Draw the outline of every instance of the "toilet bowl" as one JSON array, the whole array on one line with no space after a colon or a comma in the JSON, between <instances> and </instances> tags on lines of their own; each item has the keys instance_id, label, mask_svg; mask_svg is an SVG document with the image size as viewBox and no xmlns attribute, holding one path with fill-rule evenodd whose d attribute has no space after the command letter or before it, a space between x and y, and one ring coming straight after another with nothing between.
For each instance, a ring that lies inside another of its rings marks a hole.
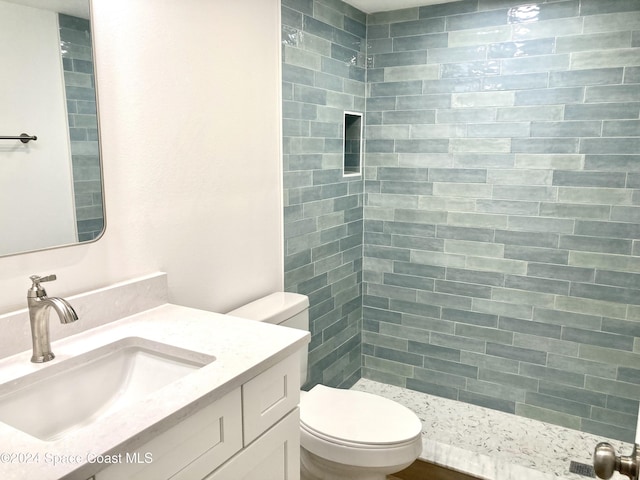
<instances>
[{"instance_id":1,"label":"toilet bowl","mask_svg":"<svg viewBox=\"0 0 640 480\"><path fill-rule=\"evenodd\" d=\"M400 471L415 461L422 450L421 421L411 410L391 400L368 393L316 385L308 392L301 391L300 410L301 480L384 480L387 475ZM309 330L308 299L305 295L285 292L278 292L231 311L229 315ZM301 357L301 385L307 381L307 351Z\"/></svg>"}]
</instances>

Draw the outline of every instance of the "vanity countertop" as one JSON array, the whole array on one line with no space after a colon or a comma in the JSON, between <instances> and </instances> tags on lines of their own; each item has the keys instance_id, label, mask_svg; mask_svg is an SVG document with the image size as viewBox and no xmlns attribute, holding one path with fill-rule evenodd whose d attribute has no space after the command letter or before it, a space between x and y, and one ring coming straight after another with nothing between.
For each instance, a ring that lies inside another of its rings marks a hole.
<instances>
[{"instance_id":1,"label":"vanity countertop","mask_svg":"<svg viewBox=\"0 0 640 480\"><path fill-rule=\"evenodd\" d=\"M32 478L42 480L64 479L84 480L105 466L86 462L100 455L114 455L131 451L242 384L259 373L301 349L308 341L309 333L301 331L170 304L165 304L51 343L56 359L43 365L30 363L31 350L0 359L0 385L74 356L128 337L138 337L214 356L215 361L164 387L139 402L125 407L90 424L53 441L41 441L0 422L0 477L4 480L21 480Z\"/></svg>"},{"instance_id":2,"label":"vanity countertop","mask_svg":"<svg viewBox=\"0 0 640 480\"><path fill-rule=\"evenodd\" d=\"M414 411L423 422L423 450L419 459L482 479L497 480L583 480L591 478L568 472L571 460L592 465L591 457L596 444L601 441L608 441L620 452L628 456L634 446L625 443L515 415L364 379L360 379L352 388L380 395L392 399ZM629 479L616 473L612 479Z\"/></svg>"}]
</instances>

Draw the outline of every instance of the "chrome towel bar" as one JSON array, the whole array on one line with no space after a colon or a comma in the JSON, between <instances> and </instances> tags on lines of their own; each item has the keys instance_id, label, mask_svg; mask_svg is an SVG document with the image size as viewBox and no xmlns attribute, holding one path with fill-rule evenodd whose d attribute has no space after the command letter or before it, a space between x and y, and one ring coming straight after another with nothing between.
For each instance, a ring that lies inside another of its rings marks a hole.
<instances>
[{"instance_id":1,"label":"chrome towel bar","mask_svg":"<svg viewBox=\"0 0 640 480\"><path fill-rule=\"evenodd\" d=\"M27 143L32 140L35 141L37 140L37 136L33 135L29 135L25 133L23 133L18 136L0 136L0 140L19 140L23 143Z\"/></svg>"}]
</instances>

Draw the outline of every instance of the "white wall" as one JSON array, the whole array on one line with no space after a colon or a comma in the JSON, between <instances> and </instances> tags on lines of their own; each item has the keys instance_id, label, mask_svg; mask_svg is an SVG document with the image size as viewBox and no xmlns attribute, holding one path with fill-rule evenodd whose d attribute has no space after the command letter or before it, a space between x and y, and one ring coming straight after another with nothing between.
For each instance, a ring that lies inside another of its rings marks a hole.
<instances>
[{"instance_id":1,"label":"white wall","mask_svg":"<svg viewBox=\"0 0 640 480\"><path fill-rule=\"evenodd\" d=\"M280 0L205 1L201 0L94 0L94 24L106 202L107 228L104 237L93 244L0 258L0 312L23 307L30 273L58 273L58 281L48 287L49 295L68 295L159 270L168 272L171 302L223 312L259 295L283 288L280 132Z\"/></svg>"},{"instance_id":2,"label":"white wall","mask_svg":"<svg viewBox=\"0 0 640 480\"><path fill-rule=\"evenodd\" d=\"M0 140L0 252L4 253L33 250L53 245L63 245L77 241L75 214L73 199L71 161L66 105L62 93L64 89L62 63L60 51L57 13L0 1L0 44L2 48L2 73L0 77L0 136L12 136L27 133L38 136L38 140L26 144L13 140ZM46 215L40 210L46 205Z\"/></svg>"}]
</instances>

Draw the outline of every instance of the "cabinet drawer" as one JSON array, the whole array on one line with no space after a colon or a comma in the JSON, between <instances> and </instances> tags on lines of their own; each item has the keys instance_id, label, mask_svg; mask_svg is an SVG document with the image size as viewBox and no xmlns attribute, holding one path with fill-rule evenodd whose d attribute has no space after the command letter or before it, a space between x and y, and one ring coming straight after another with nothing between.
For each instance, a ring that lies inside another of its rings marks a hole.
<instances>
[{"instance_id":1,"label":"cabinet drawer","mask_svg":"<svg viewBox=\"0 0 640 480\"><path fill-rule=\"evenodd\" d=\"M285 360L270 368L246 383L242 386L243 406L244 446L246 446L297 406L299 402L300 376L300 359L299 354L294 354Z\"/></svg>"},{"instance_id":2,"label":"cabinet drawer","mask_svg":"<svg viewBox=\"0 0 640 480\"><path fill-rule=\"evenodd\" d=\"M238 388L212 404L204 408L135 450L122 455L122 463L115 464L95 475L95 480L156 480L160 479L187 480L203 477L226 461L242 448L241 390ZM150 463L129 463L127 459L143 459Z\"/></svg>"}]
</instances>

